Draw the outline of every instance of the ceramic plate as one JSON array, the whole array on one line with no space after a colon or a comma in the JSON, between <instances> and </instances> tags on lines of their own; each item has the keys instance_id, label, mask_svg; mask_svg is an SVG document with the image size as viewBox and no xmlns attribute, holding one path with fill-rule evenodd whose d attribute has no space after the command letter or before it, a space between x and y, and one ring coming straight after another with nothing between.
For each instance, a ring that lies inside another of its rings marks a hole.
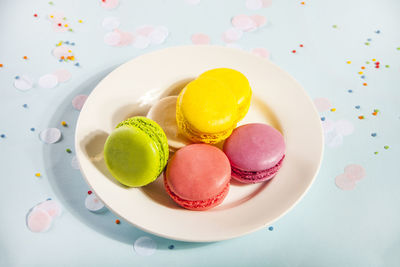
<instances>
[{"instance_id":1,"label":"ceramic plate","mask_svg":"<svg viewBox=\"0 0 400 267\"><path fill-rule=\"evenodd\" d=\"M140 229L156 235L176 240L200 242L217 241L241 236L271 224L291 209L307 191L315 178L321 163L323 148L323 135L319 116L311 100L302 87L288 74L269 61L255 55L237 49L213 46L187 46L170 48L150 53L136 58L120 66L99 83L89 96L81 112L77 123L75 140L76 144L76 151L83 175L98 197L115 213ZM228 196L221 205L211 210L200 212L186 210L176 205L165 192L161 177L149 185L141 188L127 188L118 183L107 170L102 155L103 145L108 135L120 121L135 115L146 115L151 105L164 96L175 95L190 81L206 70L220 67L234 68L242 73L249 79L253 92L250 110L241 124L256 122L268 123L280 131L284 136L287 149L282 168L271 182L252 185L244 185L232 181Z\"/></svg>"}]
</instances>

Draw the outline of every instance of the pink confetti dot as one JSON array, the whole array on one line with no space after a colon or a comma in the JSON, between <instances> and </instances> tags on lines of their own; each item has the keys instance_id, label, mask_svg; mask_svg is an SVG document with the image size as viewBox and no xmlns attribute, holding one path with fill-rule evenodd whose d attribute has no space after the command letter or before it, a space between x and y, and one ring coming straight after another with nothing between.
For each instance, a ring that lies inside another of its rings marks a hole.
<instances>
[{"instance_id":1,"label":"pink confetti dot","mask_svg":"<svg viewBox=\"0 0 400 267\"><path fill-rule=\"evenodd\" d=\"M117 7L119 3L119 0L102 0L100 1L101 7L102 7L108 10L111 9L113 9Z\"/></svg>"},{"instance_id":2,"label":"pink confetti dot","mask_svg":"<svg viewBox=\"0 0 400 267\"><path fill-rule=\"evenodd\" d=\"M351 165L347 165L344 170L344 174L348 177L347 178L353 181L357 181L362 179L365 177L366 173L364 169L361 165L355 164L349 164Z\"/></svg>"},{"instance_id":3,"label":"pink confetti dot","mask_svg":"<svg viewBox=\"0 0 400 267\"><path fill-rule=\"evenodd\" d=\"M252 15L250 18L252 19L258 28L264 26L266 24L267 20L265 16L259 15Z\"/></svg>"},{"instance_id":4,"label":"pink confetti dot","mask_svg":"<svg viewBox=\"0 0 400 267\"><path fill-rule=\"evenodd\" d=\"M133 34L129 32L124 32L118 29L117 29L114 31L120 34L120 41L118 45L119 46L124 46L129 45L133 42L135 38Z\"/></svg>"},{"instance_id":5,"label":"pink confetti dot","mask_svg":"<svg viewBox=\"0 0 400 267\"><path fill-rule=\"evenodd\" d=\"M234 42L238 40L242 37L243 33L241 30L235 28L231 28L224 32L222 38L224 42L229 43Z\"/></svg>"},{"instance_id":6,"label":"pink confetti dot","mask_svg":"<svg viewBox=\"0 0 400 267\"><path fill-rule=\"evenodd\" d=\"M355 188L356 184L356 182L349 179L348 178L345 174L340 174L335 178L335 182L337 186L338 187L343 190L352 190Z\"/></svg>"},{"instance_id":7,"label":"pink confetti dot","mask_svg":"<svg viewBox=\"0 0 400 267\"><path fill-rule=\"evenodd\" d=\"M120 33L119 33L115 31L107 33L106 33L104 37L104 43L110 46L116 46L120 43L121 39L121 37Z\"/></svg>"},{"instance_id":8,"label":"pink confetti dot","mask_svg":"<svg viewBox=\"0 0 400 267\"><path fill-rule=\"evenodd\" d=\"M87 95L78 95L74 97L72 101L72 105L75 109L80 110L81 110L84 104L88 97Z\"/></svg>"},{"instance_id":9,"label":"pink confetti dot","mask_svg":"<svg viewBox=\"0 0 400 267\"><path fill-rule=\"evenodd\" d=\"M270 7L272 4L272 0L261 0L262 2L262 6L263 8Z\"/></svg>"},{"instance_id":10,"label":"pink confetti dot","mask_svg":"<svg viewBox=\"0 0 400 267\"><path fill-rule=\"evenodd\" d=\"M234 17L233 17L231 22L234 27L242 31L248 31L253 30L257 27L256 23L253 19L246 15L238 15Z\"/></svg>"},{"instance_id":11,"label":"pink confetti dot","mask_svg":"<svg viewBox=\"0 0 400 267\"><path fill-rule=\"evenodd\" d=\"M52 218L45 210L39 209L34 209L28 216L27 223L28 229L32 231L33 232L43 232L47 231L50 227L52 222Z\"/></svg>"},{"instance_id":12,"label":"pink confetti dot","mask_svg":"<svg viewBox=\"0 0 400 267\"><path fill-rule=\"evenodd\" d=\"M71 78L71 74L68 70L64 69L60 69L53 72L53 76L54 74L58 79L59 82L64 82L68 81Z\"/></svg>"},{"instance_id":13,"label":"pink confetti dot","mask_svg":"<svg viewBox=\"0 0 400 267\"><path fill-rule=\"evenodd\" d=\"M264 48L255 48L252 50L252 54L253 53L264 58L269 59L270 55L269 51Z\"/></svg>"},{"instance_id":14,"label":"pink confetti dot","mask_svg":"<svg viewBox=\"0 0 400 267\"><path fill-rule=\"evenodd\" d=\"M147 37L153 32L155 28L152 26L148 25L144 25L142 26L141 26L137 28L135 33L138 35L141 35Z\"/></svg>"},{"instance_id":15,"label":"pink confetti dot","mask_svg":"<svg viewBox=\"0 0 400 267\"><path fill-rule=\"evenodd\" d=\"M332 106L329 100L330 99L324 98L318 98L314 99L314 104L318 112L322 112L330 110Z\"/></svg>"},{"instance_id":16,"label":"pink confetti dot","mask_svg":"<svg viewBox=\"0 0 400 267\"><path fill-rule=\"evenodd\" d=\"M64 25L63 20L57 20L59 21L55 21L52 26L54 31L57 32L61 33L62 32L66 32L68 29L68 27L65 27L65 23Z\"/></svg>"},{"instance_id":17,"label":"pink confetti dot","mask_svg":"<svg viewBox=\"0 0 400 267\"><path fill-rule=\"evenodd\" d=\"M53 218L60 216L61 212L61 208L59 204L54 200L47 200L43 202L34 207L34 211L36 209L40 209L45 211Z\"/></svg>"},{"instance_id":18,"label":"pink confetti dot","mask_svg":"<svg viewBox=\"0 0 400 267\"><path fill-rule=\"evenodd\" d=\"M192 34L191 39L192 43L196 45L203 45L210 44L210 37L207 35L202 33Z\"/></svg>"}]
</instances>

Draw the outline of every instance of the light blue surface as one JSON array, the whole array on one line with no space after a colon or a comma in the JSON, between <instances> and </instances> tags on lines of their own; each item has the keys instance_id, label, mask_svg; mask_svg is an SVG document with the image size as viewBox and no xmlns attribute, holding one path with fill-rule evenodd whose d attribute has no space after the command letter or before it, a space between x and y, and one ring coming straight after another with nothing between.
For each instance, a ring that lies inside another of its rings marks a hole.
<instances>
[{"instance_id":1,"label":"light blue surface","mask_svg":"<svg viewBox=\"0 0 400 267\"><path fill-rule=\"evenodd\" d=\"M47 1L21 1L1 0L0 5L0 63L4 65L0 70L0 134L5 134L6 138L0 138L0 223L0 266L400 266L400 166L399 161L400 107L400 50L399 18L400 0L373 1L304 1L274 1L271 7L254 11L246 9L244 0L202 0L198 6L187 5L183 0L134 1L122 0L119 7L111 11L103 10L97 1L53 1L55 5L49 5ZM88 188L79 172L71 167L70 162L73 155L66 153L65 148L74 148L74 125L80 112L71 106L71 99L77 94L90 92L100 80L118 65L141 54L166 47L191 43L190 35L200 32L209 34L212 44L224 45L220 35L230 27L230 17L240 14L263 14L269 21L265 28L245 34L237 43L246 50L261 46L271 51L271 60L295 77L301 83L312 98L327 97L338 111L320 114L332 120L348 119L356 128L352 135L344 137L343 145L335 148L327 147L320 173L307 195L294 209L274 224L274 231L264 229L237 239L209 244L184 243L156 237L131 227L124 220L119 226L113 222L117 217L110 212L94 214L85 209L84 202ZM117 16L121 22L120 29L133 32L136 27L145 24L164 25L171 31L165 43L140 50L133 47L109 47L102 42L105 32L101 25L104 17ZM56 219L48 232L36 234L29 231L25 224L26 213L33 206L49 197L54 198L61 202L64 210L62 216ZM72 79L52 89L34 88L27 92L22 92L12 87L15 75L28 74L36 80L41 76L64 67L72 73ZM344 191L335 186L335 177L343 172L343 168L352 162L364 166L367 176L351 191ZM60 63L51 55L51 51L59 40L75 42L74 52L82 67L76 67L71 63ZM75 32L55 33L45 16L55 10L63 12L70 22ZM132 245L137 238L144 235L149 236L157 242L158 248L154 255L146 257L135 254ZM54 145L45 145L39 141L38 132L49 127L60 127L64 138ZM360 67L374 57L382 63L379 71L369 67L365 75L368 86L363 86L358 74ZM381 110L376 118L369 114L376 108ZM60 121L67 121L70 127L62 129ZM367 38L372 38L369 46L363 45ZM37 171L43 174L42 178L35 178ZM356 118L360 115L366 115L365 121ZM167 247L172 244L176 247L172 251ZM33 17L34 12L40 15L38 19ZM30 58L26 61L21 58L25 55ZM377 136L371 137L373 131Z\"/></svg>"}]
</instances>

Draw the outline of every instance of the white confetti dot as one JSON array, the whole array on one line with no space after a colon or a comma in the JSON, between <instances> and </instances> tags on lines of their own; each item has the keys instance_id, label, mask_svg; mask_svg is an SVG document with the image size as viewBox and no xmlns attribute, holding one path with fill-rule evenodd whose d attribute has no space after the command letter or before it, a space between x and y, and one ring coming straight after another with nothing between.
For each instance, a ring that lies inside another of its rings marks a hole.
<instances>
[{"instance_id":1,"label":"white confetti dot","mask_svg":"<svg viewBox=\"0 0 400 267\"><path fill-rule=\"evenodd\" d=\"M68 81L71 77L71 73L68 70L64 69L59 69L61 70L56 70L56 71L52 73L57 77L59 83L60 82L64 82Z\"/></svg>"},{"instance_id":2,"label":"white confetti dot","mask_svg":"<svg viewBox=\"0 0 400 267\"><path fill-rule=\"evenodd\" d=\"M56 87L58 83L58 79L56 75L52 74L46 74L39 78L39 79L38 83L40 87L48 89Z\"/></svg>"},{"instance_id":3,"label":"white confetti dot","mask_svg":"<svg viewBox=\"0 0 400 267\"><path fill-rule=\"evenodd\" d=\"M133 42L133 45L135 48L144 49L148 47L150 43L150 39L144 36L138 35Z\"/></svg>"},{"instance_id":4,"label":"white confetti dot","mask_svg":"<svg viewBox=\"0 0 400 267\"><path fill-rule=\"evenodd\" d=\"M111 31L119 27L120 23L119 19L115 17L105 17L102 23L103 28L109 31Z\"/></svg>"},{"instance_id":5,"label":"white confetti dot","mask_svg":"<svg viewBox=\"0 0 400 267\"><path fill-rule=\"evenodd\" d=\"M104 43L110 46L116 46L120 43L121 39L121 34L115 31L114 31L112 32L106 33L106 35L104 37Z\"/></svg>"},{"instance_id":6,"label":"white confetti dot","mask_svg":"<svg viewBox=\"0 0 400 267\"><path fill-rule=\"evenodd\" d=\"M246 8L250 9L251 10L257 10L263 7L263 4L261 0L246 0Z\"/></svg>"},{"instance_id":7,"label":"white confetti dot","mask_svg":"<svg viewBox=\"0 0 400 267\"><path fill-rule=\"evenodd\" d=\"M335 123L335 128L338 133L344 136L352 134L354 130L354 126L353 125L350 121L346 120L340 120Z\"/></svg>"},{"instance_id":8,"label":"white confetti dot","mask_svg":"<svg viewBox=\"0 0 400 267\"><path fill-rule=\"evenodd\" d=\"M154 27L150 25L143 25L141 26L137 28L136 28L135 32L137 35L141 35L146 36L146 37L150 35L150 33L154 31Z\"/></svg>"},{"instance_id":9,"label":"white confetti dot","mask_svg":"<svg viewBox=\"0 0 400 267\"><path fill-rule=\"evenodd\" d=\"M243 33L241 30L235 28L231 28L224 32L223 36L223 40L228 43L233 42L238 40L242 37Z\"/></svg>"},{"instance_id":10,"label":"white confetti dot","mask_svg":"<svg viewBox=\"0 0 400 267\"><path fill-rule=\"evenodd\" d=\"M336 129L333 129L333 130L327 133L325 133L325 143L330 147L336 147L340 146L343 142L343 136L336 131Z\"/></svg>"},{"instance_id":11,"label":"white confetti dot","mask_svg":"<svg viewBox=\"0 0 400 267\"><path fill-rule=\"evenodd\" d=\"M157 248L157 243L152 239L146 236L142 236L135 241L134 246L134 250L135 250L137 254L144 256L149 256L155 253L155 252Z\"/></svg>"},{"instance_id":12,"label":"white confetti dot","mask_svg":"<svg viewBox=\"0 0 400 267\"><path fill-rule=\"evenodd\" d=\"M73 158L72 156L71 163L72 168L76 169L77 170L81 169L80 168L79 162L76 156L74 156Z\"/></svg>"},{"instance_id":13,"label":"white confetti dot","mask_svg":"<svg viewBox=\"0 0 400 267\"><path fill-rule=\"evenodd\" d=\"M33 82L29 77L25 75L21 75L21 76L15 79L14 84L15 88L16 88L22 91L26 91L32 88L33 86Z\"/></svg>"},{"instance_id":14,"label":"white confetti dot","mask_svg":"<svg viewBox=\"0 0 400 267\"><path fill-rule=\"evenodd\" d=\"M86 95L78 95L74 97L72 101L72 105L75 109L80 110L81 110L84 104L87 99L88 96Z\"/></svg>"},{"instance_id":15,"label":"white confetti dot","mask_svg":"<svg viewBox=\"0 0 400 267\"><path fill-rule=\"evenodd\" d=\"M90 211L94 212L98 212L102 210L105 206L104 205L101 201L101 200L97 198L97 196L93 193L89 195L88 195L85 200L85 207Z\"/></svg>"},{"instance_id":16,"label":"white confetti dot","mask_svg":"<svg viewBox=\"0 0 400 267\"><path fill-rule=\"evenodd\" d=\"M163 26L157 26L149 35L149 37L151 44L162 44L168 36L169 35L169 31L167 27Z\"/></svg>"},{"instance_id":17,"label":"white confetti dot","mask_svg":"<svg viewBox=\"0 0 400 267\"><path fill-rule=\"evenodd\" d=\"M59 141L61 137L61 132L59 129L55 128L49 128L40 132L39 136L41 141L45 142L43 143L51 144L55 143Z\"/></svg>"}]
</instances>

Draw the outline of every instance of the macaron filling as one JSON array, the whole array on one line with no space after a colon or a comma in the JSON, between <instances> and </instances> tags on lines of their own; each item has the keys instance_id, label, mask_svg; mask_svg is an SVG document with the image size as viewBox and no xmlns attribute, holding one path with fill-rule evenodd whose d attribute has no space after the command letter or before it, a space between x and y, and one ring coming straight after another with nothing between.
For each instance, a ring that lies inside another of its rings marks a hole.
<instances>
[{"instance_id":1,"label":"macaron filling","mask_svg":"<svg viewBox=\"0 0 400 267\"><path fill-rule=\"evenodd\" d=\"M194 210L205 210L218 205L219 204L224 200L227 195L229 191L229 183L226 184L226 185L221 192L217 195L208 199L202 200L187 200L180 197L173 192L169 186L165 175L164 177L164 185L167 192L174 201L178 204L187 209Z\"/></svg>"},{"instance_id":2,"label":"macaron filling","mask_svg":"<svg viewBox=\"0 0 400 267\"><path fill-rule=\"evenodd\" d=\"M281 168L283 160L285 156L285 154L280 161L274 166L268 169L259 171L247 171L239 168L232 165L231 167L232 171L232 177L242 182L249 183L256 183L266 181L274 177L278 170Z\"/></svg>"},{"instance_id":3,"label":"macaron filling","mask_svg":"<svg viewBox=\"0 0 400 267\"><path fill-rule=\"evenodd\" d=\"M164 134L152 124L147 121L147 118L135 117L126 120L118 124L116 128L123 127L121 126L126 126L130 127L131 126L135 127L148 134L152 140L154 140L158 150L161 152L160 155L159 174L163 171L165 165L166 165L168 158L169 151L168 146L162 141L166 138Z\"/></svg>"}]
</instances>

